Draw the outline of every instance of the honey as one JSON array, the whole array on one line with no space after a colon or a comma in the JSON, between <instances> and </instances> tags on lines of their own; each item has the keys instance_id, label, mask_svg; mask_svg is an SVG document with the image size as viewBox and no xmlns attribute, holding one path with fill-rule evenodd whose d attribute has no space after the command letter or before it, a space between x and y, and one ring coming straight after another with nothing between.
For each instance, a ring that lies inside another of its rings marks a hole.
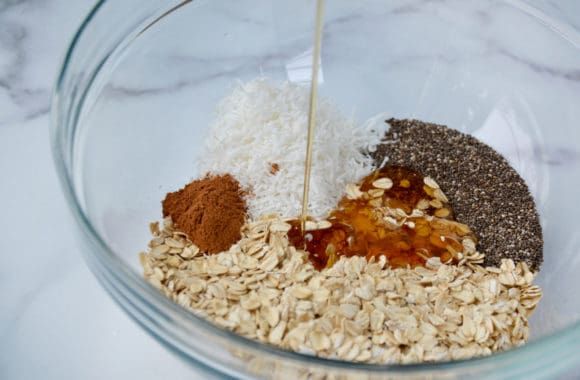
<instances>
[{"instance_id":1,"label":"honey","mask_svg":"<svg viewBox=\"0 0 580 380\"><path fill-rule=\"evenodd\" d=\"M331 212L327 219L329 223L320 224L320 228L315 227L302 233L300 220L290 221L292 227L288 234L291 245L309 252L309 258L318 270L332 266L342 256L364 256L369 260L384 255L388 260L389 265L394 268L423 266L428 258L439 256L442 262L460 262L464 248L463 241L467 239L477 241L469 227L454 220L453 211L444 194L433 180L423 178L419 173L404 167L389 166L374 172L362 180L359 186L360 194L355 197L346 195L340 201L337 208ZM310 219L312 225L317 225Z\"/></svg>"}]
</instances>

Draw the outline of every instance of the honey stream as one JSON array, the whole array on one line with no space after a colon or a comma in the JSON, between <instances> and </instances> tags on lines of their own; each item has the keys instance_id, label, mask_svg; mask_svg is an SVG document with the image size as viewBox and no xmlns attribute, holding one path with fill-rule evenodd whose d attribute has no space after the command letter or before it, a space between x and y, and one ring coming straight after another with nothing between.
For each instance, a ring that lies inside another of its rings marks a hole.
<instances>
[{"instance_id":1,"label":"honey stream","mask_svg":"<svg viewBox=\"0 0 580 380\"><path fill-rule=\"evenodd\" d=\"M295 247L308 251L310 259L316 268L321 269L331 267L341 255L350 256L359 255L369 259L383 255L387 257L390 267L414 267L425 264L427 259L435 256L440 257L442 262L459 261L462 249L462 238L468 237L475 242L475 237L468 226L453 221L453 209L446 203L434 198L435 189L425 185L421 175L409 169L401 167L386 167L369 175L361 182L359 190L363 195L359 198L345 197L339 202L338 206L329 216L324 228L307 229L307 225L317 223L308 217L308 206L317 98L318 80L324 9L324 0L317 0L311 81L307 139L301 215L299 219L290 222L289 240ZM378 178L387 178L394 183L389 189L378 189L372 185ZM423 205L419 210L415 207Z\"/></svg>"},{"instance_id":2,"label":"honey stream","mask_svg":"<svg viewBox=\"0 0 580 380\"><path fill-rule=\"evenodd\" d=\"M312 149L314 133L317 99L318 79L323 22L324 6L324 0L317 0L315 33L314 41L311 80L309 115L308 120L308 129L304 179L302 205L300 221L301 233L303 235L305 231L305 225L308 213L308 205L311 171Z\"/></svg>"}]
</instances>

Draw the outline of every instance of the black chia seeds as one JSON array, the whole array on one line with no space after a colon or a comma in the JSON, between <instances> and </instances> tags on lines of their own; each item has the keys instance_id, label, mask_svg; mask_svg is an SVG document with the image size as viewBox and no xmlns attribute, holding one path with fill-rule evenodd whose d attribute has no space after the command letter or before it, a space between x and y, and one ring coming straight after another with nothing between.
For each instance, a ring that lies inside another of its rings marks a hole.
<instances>
[{"instance_id":1,"label":"black chia seeds","mask_svg":"<svg viewBox=\"0 0 580 380\"><path fill-rule=\"evenodd\" d=\"M435 179L449 199L457 220L471 227L478 239L478 250L485 255L484 265L499 266L502 258L510 258L517 262L524 261L534 270L539 270L543 257L543 246L542 231L534 201L525 182L501 155L492 148L471 136L451 129L445 126L413 120L403 120L389 119L390 129L385 135L384 142L371 154L379 168L387 164L408 167Z\"/></svg>"}]
</instances>

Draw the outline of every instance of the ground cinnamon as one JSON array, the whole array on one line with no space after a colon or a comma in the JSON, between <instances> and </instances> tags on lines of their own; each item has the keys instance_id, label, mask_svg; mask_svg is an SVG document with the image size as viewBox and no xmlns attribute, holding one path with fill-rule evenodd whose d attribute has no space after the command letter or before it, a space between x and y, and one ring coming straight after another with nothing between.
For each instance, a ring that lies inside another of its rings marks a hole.
<instances>
[{"instance_id":1,"label":"ground cinnamon","mask_svg":"<svg viewBox=\"0 0 580 380\"><path fill-rule=\"evenodd\" d=\"M229 174L212 176L208 174L205 178L194 181L178 191L167 194L162 203L164 217L170 216L178 229L188 235L189 239L200 248L201 252L216 253L228 250L241 236L241 228L245 221L246 205L241 188L237 180Z\"/></svg>"}]
</instances>

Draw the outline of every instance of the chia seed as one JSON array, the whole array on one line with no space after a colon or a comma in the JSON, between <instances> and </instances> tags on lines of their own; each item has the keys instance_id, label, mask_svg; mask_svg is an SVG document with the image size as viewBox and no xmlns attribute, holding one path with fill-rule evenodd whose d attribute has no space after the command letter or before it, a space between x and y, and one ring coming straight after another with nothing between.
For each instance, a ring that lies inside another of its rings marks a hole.
<instances>
[{"instance_id":1,"label":"chia seed","mask_svg":"<svg viewBox=\"0 0 580 380\"><path fill-rule=\"evenodd\" d=\"M485 255L484 265L499 266L502 259L512 259L516 262L525 261L532 270L538 270L543 260L543 237L538 215L533 198L524 180L499 153L492 148L473 137L445 126L413 120L390 119L386 121L391 126L383 141L371 155L379 167L385 164L392 165L405 166L435 179L448 197L455 213L456 220L470 226L478 239L478 250Z\"/></svg>"}]
</instances>

